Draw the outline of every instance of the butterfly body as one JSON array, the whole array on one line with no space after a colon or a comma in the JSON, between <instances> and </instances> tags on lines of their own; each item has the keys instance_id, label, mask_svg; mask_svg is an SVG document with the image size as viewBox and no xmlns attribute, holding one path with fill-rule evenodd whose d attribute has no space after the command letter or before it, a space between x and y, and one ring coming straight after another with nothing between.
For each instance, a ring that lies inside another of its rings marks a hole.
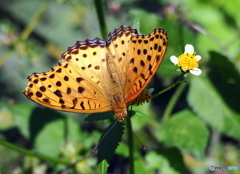
<instances>
[{"instance_id":1,"label":"butterfly body","mask_svg":"<svg viewBox=\"0 0 240 174\"><path fill-rule=\"evenodd\" d=\"M107 69L107 73L103 73L103 78L107 83L102 84L106 92L107 100L109 100L109 107L112 109L119 120L119 121L124 119L127 115L126 107L127 109L126 103L124 99L124 95L123 91L124 87L121 85L124 84L121 77L121 74L118 73L119 71L113 61L112 55L107 53L106 59L106 63L105 65Z\"/></svg>"},{"instance_id":2,"label":"butterfly body","mask_svg":"<svg viewBox=\"0 0 240 174\"><path fill-rule=\"evenodd\" d=\"M27 97L37 103L50 108L66 111L84 113L93 113L104 112L113 110L119 121L122 121L127 115L127 105L139 95L149 82L157 70L162 60L166 50L167 44L167 34L165 30L161 29L156 29L148 35L140 35L137 30L130 27L121 26L110 33L106 41L96 38L93 40L77 41L75 45L71 47L63 54L58 64L51 68L48 72L40 73L35 73L28 77L29 82L27 87L24 92Z\"/></svg>"}]
</instances>

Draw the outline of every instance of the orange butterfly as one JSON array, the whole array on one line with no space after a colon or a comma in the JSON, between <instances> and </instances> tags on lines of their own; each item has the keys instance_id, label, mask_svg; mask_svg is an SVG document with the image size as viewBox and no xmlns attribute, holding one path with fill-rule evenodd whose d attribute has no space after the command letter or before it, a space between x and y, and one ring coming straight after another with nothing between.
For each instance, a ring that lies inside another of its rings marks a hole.
<instances>
[{"instance_id":1,"label":"orange butterfly","mask_svg":"<svg viewBox=\"0 0 240 174\"><path fill-rule=\"evenodd\" d=\"M92 40L77 41L75 45L68 48L67 52L63 53L60 60L57 65L53 66L49 71L41 73L34 73L28 77L29 82L24 92L28 98L41 105L54 109L72 112L83 113L99 113L113 110L119 121L123 121L127 114L127 106L142 92L154 75L161 63L165 54L168 42L167 33L164 29L159 28L154 30L148 35L143 35L131 27L121 26L108 35L106 41L96 38Z\"/></svg>"}]
</instances>

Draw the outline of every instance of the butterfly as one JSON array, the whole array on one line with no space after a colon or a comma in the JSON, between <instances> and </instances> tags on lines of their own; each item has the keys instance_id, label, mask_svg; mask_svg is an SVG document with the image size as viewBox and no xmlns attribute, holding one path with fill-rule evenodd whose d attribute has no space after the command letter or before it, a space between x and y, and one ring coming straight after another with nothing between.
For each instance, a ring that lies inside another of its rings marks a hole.
<instances>
[{"instance_id":1,"label":"butterfly","mask_svg":"<svg viewBox=\"0 0 240 174\"><path fill-rule=\"evenodd\" d=\"M109 34L105 42L98 37L92 40L88 39L84 41L77 41L75 45L68 48L66 52L62 53L60 61L47 72L39 73L34 73L26 79L29 81L24 92L25 96L37 103L46 107L58 110L81 113L99 113L113 110L119 121L123 121L127 114L127 107L144 89L150 81L160 65L165 54L168 42L167 32L163 29L159 28L155 29L148 35L142 35L135 29L130 26L121 26Z\"/></svg>"}]
</instances>

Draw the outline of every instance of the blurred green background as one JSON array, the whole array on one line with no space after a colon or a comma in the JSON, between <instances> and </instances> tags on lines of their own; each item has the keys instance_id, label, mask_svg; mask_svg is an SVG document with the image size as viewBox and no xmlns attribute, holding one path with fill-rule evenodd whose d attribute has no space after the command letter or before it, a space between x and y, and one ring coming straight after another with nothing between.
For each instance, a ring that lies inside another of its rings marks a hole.
<instances>
[{"instance_id":1,"label":"blurred green background","mask_svg":"<svg viewBox=\"0 0 240 174\"><path fill-rule=\"evenodd\" d=\"M147 149L143 150L134 137L134 161L136 173L156 173L171 174L188 173L192 174L207 173L239 173L240 167L240 104L240 79L239 75L240 65L240 0L227 1L221 0L149 0L104 0L99 3L103 9L106 25L106 29L108 33L122 25L130 25L138 28L142 34L147 34L156 28L163 28L168 31L169 45L163 63L149 85L155 93L173 84L180 74L169 60L171 55L178 56L183 53L185 44L192 44L197 54L202 56L200 63L200 68L203 72L200 76L188 75L184 83L143 105L132 107L136 114L132 117L133 131ZM98 164L96 154L91 152L98 141L102 133L116 118L101 121L84 121L88 114L79 114L56 111L39 106L25 97L22 93L28 83L26 77L35 72L46 72L59 61L61 53L78 40L93 39L97 37L107 39L102 34L101 30L104 26L99 25L99 17L96 11L100 6L95 6L95 1L79 0L0 0L0 163L0 173L87 173L96 173L100 170ZM128 141L124 133L121 141L105 170L109 173L127 173L129 161L128 148ZM9 142L17 146L45 156L36 157L30 156L25 153L19 153L3 143ZM211 165L216 166L238 166L238 170L209 171ZM66 164L75 162L79 160L76 165L66 168ZM107 114L97 114L98 118L103 118Z\"/></svg>"}]
</instances>

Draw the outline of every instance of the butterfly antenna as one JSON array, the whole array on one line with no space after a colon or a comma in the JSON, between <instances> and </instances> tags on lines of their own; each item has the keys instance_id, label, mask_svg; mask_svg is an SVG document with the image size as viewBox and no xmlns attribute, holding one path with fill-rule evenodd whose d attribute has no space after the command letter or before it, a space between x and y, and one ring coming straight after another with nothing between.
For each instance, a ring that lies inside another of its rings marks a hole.
<instances>
[{"instance_id":1,"label":"butterfly antenna","mask_svg":"<svg viewBox=\"0 0 240 174\"><path fill-rule=\"evenodd\" d=\"M97 144L92 151L93 152L95 152L97 149L99 145L106 136L116 124L118 121L117 119L115 122L110 128L103 136Z\"/></svg>"},{"instance_id":2,"label":"butterfly antenna","mask_svg":"<svg viewBox=\"0 0 240 174\"><path fill-rule=\"evenodd\" d=\"M140 144L142 147L142 149L146 149L146 148L141 142L136 135L132 132L132 133L137 140ZM130 114L128 115L132 116L132 104L131 107Z\"/></svg>"},{"instance_id":3,"label":"butterfly antenna","mask_svg":"<svg viewBox=\"0 0 240 174\"><path fill-rule=\"evenodd\" d=\"M136 135L132 132L132 133L134 136L138 141L141 145L142 147L142 149L146 149L146 148L141 142Z\"/></svg>"}]
</instances>

